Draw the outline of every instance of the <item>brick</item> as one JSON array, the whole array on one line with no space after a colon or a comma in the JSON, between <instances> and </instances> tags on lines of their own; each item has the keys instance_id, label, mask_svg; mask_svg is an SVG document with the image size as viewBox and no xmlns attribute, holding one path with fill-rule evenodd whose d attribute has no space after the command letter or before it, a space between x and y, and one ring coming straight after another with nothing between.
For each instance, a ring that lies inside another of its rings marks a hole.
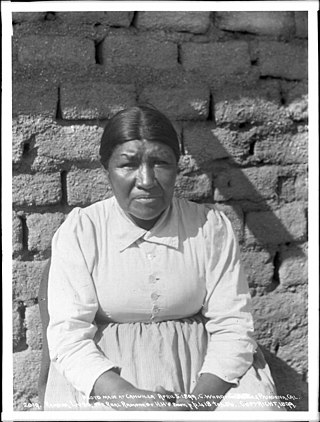
<instances>
[{"instance_id":1,"label":"brick","mask_svg":"<svg viewBox=\"0 0 320 422\"><path fill-rule=\"evenodd\" d=\"M31 171L37 173L50 173L59 172L65 169L64 162L61 158L61 160L57 159L54 159L50 157L42 156L36 156L31 165Z\"/></svg>"},{"instance_id":2,"label":"brick","mask_svg":"<svg viewBox=\"0 0 320 422\"><path fill-rule=\"evenodd\" d=\"M231 222L234 230L239 241L240 242L241 242L243 238L244 228L244 215L241 207L237 205L230 205L222 204L216 203L218 204L215 204L217 209L223 212L228 218Z\"/></svg>"},{"instance_id":3,"label":"brick","mask_svg":"<svg viewBox=\"0 0 320 422\"><path fill-rule=\"evenodd\" d=\"M22 225L21 221L18 216L15 212L13 212L12 217L12 245L13 253L16 253L22 251L23 247L22 241L23 239Z\"/></svg>"},{"instance_id":4,"label":"brick","mask_svg":"<svg viewBox=\"0 0 320 422\"><path fill-rule=\"evenodd\" d=\"M242 169L224 166L220 167L216 165L213 172L213 183L215 188L214 195L214 201L226 201L231 199L236 200L248 200L256 202L263 201L275 197L277 185L278 169L272 166L257 168L248 168Z\"/></svg>"},{"instance_id":5,"label":"brick","mask_svg":"<svg viewBox=\"0 0 320 422\"><path fill-rule=\"evenodd\" d=\"M299 101L304 101L305 97L306 99L308 95L308 81L287 81L283 80L282 82L281 80L281 90L282 96L286 106L289 106L291 103Z\"/></svg>"},{"instance_id":6,"label":"brick","mask_svg":"<svg viewBox=\"0 0 320 422\"><path fill-rule=\"evenodd\" d=\"M133 17L134 17L134 12L116 11L111 11L107 12L104 12L104 20L103 22L111 26L120 27L128 27L131 25Z\"/></svg>"},{"instance_id":7,"label":"brick","mask_svg":"<svg viewBox=\"0 0 320 422\"><path fill-rule=\"evenodd\" d=\"M21 65L62 66L72 65L87 66L95 64L95 48L93 40L78 37L58 36L30 35L24 37L19 41L18 50L18 61Z\"/></svg>"},{"instance_id":8,"label":"brick","mask_svg":"<svg viewBox=\"0 0 320 422\"><path fill-rule=\"evenodd\" d=\"M60 126L56 125L41 133L35 137L35 147L37 150L38 157L45 157L61 161L59 162L74 161L82 161L95 162L99 161L99 152L100 140L104 129L95 125L90 126L83 124L76 124L78 125L64 126Z\"/></svg>"},{"instance_id":9,"label":"brick","mask_svg":"<svg viewBox=\"0 0 320 422\"><path fill-rule=\"evenodd\" d=\"M289 115L292 120L300 122L308 119L308 81L302 81L298 82L296 81L282 81L281 84L283 98L285 103L286 109Z\"/></svg>"},{"instance_id":10,"label":"brick","mask_svg":"<svg viewBox=\"0 0 320 422\"><path fill-rule=\"evenodd\" d=\"M299 175L295 178L294 185L294 197L292 197L286 200L292 200L294 199L298 201L308 201L308 176L309 175L305 174L303 175Z\"/></svg>"},{"instance_id":11,"label":"brick","mask_svg":"<svg viewBox=\"0 0 320 422\"><path fill-rule=\"evenodd\" d=\"M135 22L135 26L139 29L156 30L160 29L170 31L189 32L199 34L204 33L208 30L210 23L210 12L172 11L173 12L165 11L151 11L147 12L138 12L136 21Z\"/></svg>"},{"instance_id":12,"label":"brick","mask_svg":"<svg viewBox=\"0 0 320 422\"><path fill-rule=\"evenodd\" d=\"M288 174L288 175L280 176L278 183L279 199L286 202L301 201L308 201L308 181L307 174Z\"/></svg>"},{"instance_id":13,"label":"brick","mask_svg":"<svg viewBox=\"0 0 320 422\"><path fill-rule=\"evenodd\" d=\"M254 135L254 130L246 132L233 131L226 128L215 128L215 125L211 123L207 123L203 124L187 124L184 129L183 133L184 145L186 154L189 154L196 162L199 167L212 167L213 160L228 158L235 162L240 163L249 155L251 139Z\"/></svg>"},{"instance_id":14,"label":"brick","mask_svg":"<svg viewBox=\"0 0 320 422\"><path fill-rule=\"evenodd\" d=\"M180 156L179 162L178 165L178 170L180 174L187 175L198 171L201 170L201 169L196 160L193 156L187 153L185 154Z\"/></svg>"},{"instance_id":15,"label":"brick","mask_svg":"<svg viewBox=\"0 0 320 422\"><path fill-rule=\"evenodd\" d=\"M296 340L284 345L280 345L280 346L277 352L277 357L283 361L294 370L299 374L304 377L306 372L308 369L308 363L303 358L308 355L307 327L304 330L300 329L294 331L295 335L298 331L300 334L300 339Z\"/></svg>"},{"instance_id":16,"label":"brick","mask_svg":"<svg viewBox=\"0 0 320 422\"><path fill-rule=\"evenodd\" d=\"M304 11L296 11L294 12L296 31L296 36L300 38L308 38L308 12Z\"/></svg>"},{"instance_id":17,"label":"brick","mask_svg":"<svg viewBox=\"0 0 320 422\"><path fill-rule=\"evenodd\" d=\"M104 66L125 66L146 67L154 69L171 69L177 67L178 54L177 45L171 42L161 42L144 36L108 35L101 44L101 61Z\"/></svg>"},{"instance_id":18,"label":"brick","mask_svg":"<svg viewBox=\"0 0 320 422\"><path fill-rule=\"evenodd\" d=\"M308 75L308 51L306 47L291 43L287 43L271 41L259 41L259 65L261 76L265 76L280 77L288 79L307 79Z\"/></svg>"},{"instance_id":19,"label":"brick","mask_svg":"<svg viewBox=\"0 0 320 422\"><path fill-rule=\"evenodd\" d=\"M12 148L12 159L15 171L23 164L29 164L38 158L36 156L37 152L34 148L35 135L38 135L54 125L53 118L45 115L26 115L20 114L20 115L12 119L12 139L13 143ZM49 172L46 167L43 172Z\"/></svg>"},{"instance_id":20,"label":"brick","mask_svg":"<svg viewBox=\"0 0 320 422\"><path fill-rule=\"evenodd\" d=\"M308 363L305 358L305 356L308 356L308 330L306 326L298 327L291 332L290 338L286 339L280 343L279 348L277 352L277 357L283 361L287 362L287 365L298 373L304 375L308 370Z\"/></svg>"},{"instance_id":21,"label":"brick","mask_svg":"<svg viewBox=\"0 0 320 422\"><path fill-rule=\"evenodd\" d=\"M273 211L249 212L246 216L245 238L248 245L257 244L278 244L297 241L305 240L307 232L307 223L305 213L304 205L300 203L294 203L292 204L285 204L278 210Z\"/></svg>"},{"instance_id":22,"label":"brick","mask_svg":"<svg viewBox=\"0 0 320 422\"><path fill-rule=\"evenodd\" d=\"M241 254L242 260L249 285L251 287L255 288L261 292L266 290L272 285L274 272L273 258L271 254L266 251L246 251Z\"/></svg>"},{"instance_id":23,"label":"brick","mask_svg":"<svg viewBox=\"0 0 320 422\"><path fill-rule=\"evenodd\" d=\"M37 214L32 214L27 217L28 237L28 249L33 252L37 251L43 252L51 249L51 241L54 234L64 220L65 216L61 213L49 213L41 214L35 213Z\"/></svg>"},{"instance_id":24,"label":"brick","mask_svg":"<svg viewBox=\"0 0 320 422\"><path fill-rule=\"evenodd\" d=\"M308 132L299 132L296 134L285 134L270 136L266 137L262 140L257 141L254 148L254 156L255 160L267 163L287 164L304 163L308 162Z\"/></svg>"},{"instance_id":25,"label":"brick","mask_svg":"<svg viewBox=\"0 0 320 422\"><path fill-rule=\"evenodd\" d=\"M271 122L278 122L287 117L280 107L281 103L281 98L280 91L281 87L279 81L260 81L260 82L249 86L230 83L224 84L221 87L213 88L213 113L217 125L232 124L241 124L246 123L255 124Z\"/></svg>"},{"instance_id":26,"label":"brick","mask_svg":"<svg viewBox=\"0 0 320 422\"><path fill-rule=\"evenodd\" d=\"M100 169L88 170L80 170L70 171L67 175L68 204L73 206L76 205L87 205L107 198L112 196L112 191L108 181L107 175L104 170L99 168Z\"/></svg>"},{"instance_id":27,"label":"brick","mask_svg":"<svg viewBox=\"0 0 320 422\"><path fill-rule=\"evenodd\" d=\"M46 13L47 12L12 12L12 21L15 25L17 23L28 22L32 22L43 21L45 17Z\"/></svg>"},{"instance_id":28,"label":"brick","mask_svg":"<svg viewBox=\"0 0 320 422\"><path fill-rule=\"evenodd\" d=\"M13 130L12 135L12 162L13 164L17 164L21 163L23 155L24 145L24 143L23 134Z\"/></svg>"},{"instance_id":29,"label":"brick","mask_svg":"<svg viewBox=\"0 0 320 422\"><path fill-rule=\"evenodd\" d=\"M289 368L300 373L300 376L305 373L308 367L306 344L308 343L307 332L307 310L308 306L306 294L304 292L300 293L280 292L275 291L265 296L253 299L254 315L257 336L260 343L266 346L276 353L277 359L281 362L285 361ZM289 382L287 385L286 395L290 391L294 391L295 385L293 385L294 380L289 375ZM268 315L267 320L264 315ZM283 389L283 380L281 384Z\"/></svg>"},{"instance_id":30,"label":"brick","mask_svg":"<svg viewBox=\"0 0 320 422\"><path fill-rule=\"evenodd\" d=\"M218 28L229 31L235 32L237 31L262 35L283 36L287 37L294 34L295 30L294 12L266 11L260 12L256 11L236 12L215 12L215 24Z\"/></svg>"},{"instance_id":31,"label":"brick","mask_svg":"<svg viewBox=\"0 0 320 422\"><path fill-rule=\"evenodd\" d=\"M208 116L209 112L210 93L208 87L204 86L182 87L171 88L166 89L150 86L144 89L140 97L140 101L144 102L148 102L152 104L167 115L171 120L206 120Z\"/></svg>"},{"instance_id":32,"label":"brick","mask_svg":"<svg viewBox=\"0 0 320 422\"><path fill-rule=\"evenodd\" d=\"M235 163L240 163L244 162L251 153L251 144L254 143L256 136L256 128L254 127L247 131L231 130L227 128L221 128L217 128L212 130L212 134L215 139L215 143L219 144L221 149L225 150L225 157L220 158L228 158Z\"/></svg>"},{"instance_id":33,"label":"brick","mask_svg":"<svg viewBox=\"0 0 320 422\"><path fill-rule=\"evenodd\" d=\"M292 120L299 122L304 121L308 119L308 98L306 94L303 98L299 99L300 100L293 101L288 105L287 109L290 116Z\"/></svg>"},{"instance_id":34,"label":"brick","mask_svg":"<svg viewBox=\"0 0 320 422\"><path fill-rule=\"evenodd\" d=\"M252 301L253 316L255 323L256 337L260 344L272 349L276 345L281 346L296 340L293 333L299 328L303 330L307 327L307 296L304 292L298 293L284 292L275 290L267 295L261 296L255 296ZM300 358L302 362L306 362L306 356L304 353ZM300 341L306 342L306 331Z\"/></svg>"},{"instance_id":35,"label":"brick","mask_svg":"<svg viewBox=\"0 0 320 422\"><path fill-rule=\"evenodd\" d=\"M117 11L101 12L55 12L57 19L70 23L71 22L75 24L81 24L85 23L90 24L97 24L113 26L118 27L129 27L131 23L133 16L134 12Z\"/></svg>"},{"instance_id":36,"label":"brick","mask_svg":"<svg viewBox=\"0 0 320 422\"><path fill-rule=\"evenodd\" d=\"M13 394L14 410L25 411L28 404L33 402L37 403L37 397L38 393L37 389L38 379L41 361L41 351L39 350L34 351L27 349L28 350L13 354ZM35 407L32 408L34 411Z\"/></svg>"},{"instance_id":37,"label":"brick","mask_svg":"<svg viewBox=\"0 0 320 422\"><path fill-rule=\"evenodd\" d=\"M47 261L13 261L12 279L13 285L13 299L15 300L28 301L33 300L37 297L40 281Z\"/></svg>"},{"instance_id":38,"label":"brick","mask_svg":"<svg viewBox=\"0 0 320 422\"><path fill-rule=\"evenodd\" d=\"M12 98L13 116L23 115L40 116L55 118L57 109L58 97L58 89L54 84L42 83L37 79L33 82L14 83L13 86Z\"/></svg>"},{"instance_id":39,"label":"brick","mask_svg":"<svg viewBox=\"0 0 320 422\"><path fill-rule=\"evenodd\" d=\"M17 304L14 304L14 306L12 312L12 334L13 346L13 350L15 350L19 347L20 343L24 341L25 339L25 332L24 327L23 320L21 317L21 313L19 312L19 308Z\"/></svg>"},{"instance_id":40,"label":"brick","mask_svg":"<svg viewBox=\"0 0 320 422\"><path fill-rule=\"evenodd\" d=\"M239 73L248 72L251 66L248 45L246 41L230 41L228 42L221 42L204 44L194 43L184 43L181 47L181 62L186 71L197 71L201 74L207 75L209 71L211 77L226 77Z\"/></svg>"},{"instance_id":41,"label":"brick","mask_svg":"<svg viewBox=\"0 0 320 422\"><path fill-rule=\"evenodd\" d=\"M12 119L12 126L13 148L13 163L19 163L23 157L24 146L27 145L31 146L35 134L39 134L50 127L55 123L52 118L47 116L31 115L25 115L21 114Z\"/></svg>"},{"instance_id":42,"label":"brick","mask_svg":"<svg viewBox=\"0 0 320 422\"><path fill-rule=\"evenodd\" d=\"M265 348L263 348L263 352L270 367L277 390L278 395L286 396L290 391L289 395L299 398L298 400L293 400L293 408L290 410L301 411L308 411L309 407L308 400L309 389L308 384L308 365L306 349L303 347L303 343L307 344L307 333L305 333L304 340L300 341L300 347L303 351L302 355L300 350L296 356L295 352L299 349L292 343L293 357L297 356L297 359L300 363L300 367L303 365L306 369L302 371L293 369L291 365L285 363L287 362L277 357L277 353L271 353ZM281 347L280 345L278 353Z\"/></svg>"},{"instance_id":43,"label":"brick","mask_svg":"<svg viewBox=\"0 0 320 422\"><path fill-rule=\"evenodd\" d=\"M36 306L31 306L26 308L25 316L26 334L26 342L28 346L31 350L42 350L42 327L39 308L37 304Z\"/></svg>"},{"instance_id":44,"label":"brick","mask_svg":"<svg viewBox=\"0 0 320 422\"><path fill-rule=\"evenodd\" d=\"M175 192L176 197L184 198L194 201L198 201L212 197L211 175L205 173L203 174L191 176L191 175L186 176L186 175L179 174L176 181Z\"/></svg>"},{"instance_id":45,"label":"brick","mask_svg":"<svg viewBox=\"0 0 320 422\"><path fill-rule=\"evenodd\" d=\"M213 134L215 125L212 123L197 123L193 124L185 124L183 131L183 137L185 152L186 154L191 156L195 161L197 165L197 168L205 167L211 164L212 161L223 158L227 158L229 154L225 148Z\"/></svg>"},{"instance_id":46,"label":"brick","mask_svg":"<svg viewBox=\"0 0 320 422\"><path fill-rule=\"evenodd\" d=\"M282 247L280 253L280 257L279 276L281 289L286 290L289 288L287 287L297 286L303 284L307 284L308 280L308 270L307 255L305 250L301 247Z\"/></svg>"},{"instance_id":47,"label":"brick","mask_svg":"<svg viewBox=\"0 0 320 422\"><path fill-rule=\"evenodd\" d=\"M108 119L112 117L119 111L125 108L135 105L135 97L136 97L134 85L113 85L103 82L82 82L80 83L66 83L61 85L61 108L62 118L67 120L86 119Z\"/></svg>"},{"instance_id":48,"label":"brick","mask_svg":"<svg viewBox=\"0 0 320 422\"><path fill-rule=\"evenodd\" d=\"M60 174L54 173L56 174L38 174L34 175L24 174L18 175L13 177L13 205L18 206L25 205L29 206L36 205L49 205L58 204L61 200L62 195L60 178Z\"/></svg>"},{"instance_id":49,"label":"brick","mask_svg":"<svg viewBox=\"0 0 320 422\"><path fill-rule=\"evenodd\" d=\"M287 202L295 201L295 181L293 177L285 177L280 176L278 182L278 191L279 199L284 200Z\"/></svg>"}]
</instances>

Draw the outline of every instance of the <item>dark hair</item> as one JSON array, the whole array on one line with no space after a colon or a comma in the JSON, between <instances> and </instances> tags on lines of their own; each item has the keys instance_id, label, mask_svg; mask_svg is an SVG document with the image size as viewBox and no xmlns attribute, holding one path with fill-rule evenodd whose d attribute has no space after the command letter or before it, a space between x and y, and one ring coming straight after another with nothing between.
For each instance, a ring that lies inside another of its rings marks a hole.
<instances>
[{"instance_id":1,"label":"dark hair","mask_svg":"<svg viewBox=\"0 0 320 422\"><path fill-rule=\"evenodd\" d=\"M180 149L178 135L171 122L167 117L154 107L148 104L135 106L121 111L111 118L105 128L101 139L100 148L100 158L103 166L107 167L110 158L115 148L119 145L131 140L142 140L162 142L172 149L178 162L180 155Z\"/></svg>"}]
</instances>

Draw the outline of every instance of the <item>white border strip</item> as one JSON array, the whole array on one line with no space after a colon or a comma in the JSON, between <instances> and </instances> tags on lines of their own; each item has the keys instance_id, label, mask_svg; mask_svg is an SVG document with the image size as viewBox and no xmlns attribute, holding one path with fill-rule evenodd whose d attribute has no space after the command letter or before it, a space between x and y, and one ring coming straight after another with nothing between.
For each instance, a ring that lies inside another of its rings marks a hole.
<instances>
[{"instance_id":1,"label":"white border strip","mask_svg":"<svg viewBox=\"0 0 320 422\"><path fill-rule=\"evenodd\" d=\"M116 11L120 10L125 11L182 11L271 11L290 11L317 10L317 0L299 1L205 1L155 1L127 1L66 1L62 2L52 1L44 1L25 3L27 2L15 2L11 4L11 10L19 12L26 11L30 12L43 11Z\"/></svg>"},{"instance_id":2,"label":"white border strip","mask_svg":"<svg viewBox=\"0 0 320 422\"><path fill-rule=\"evenodd\" d=\"M268 1L253 2L249 1L211 2L193 1L183 2L161 1L153 2L113 1L47 2L2 2L2 56L3 60L2 109L2 158L2 178L3 182L2 201L3 257L3 314L4 318L3 387L3 408L2 421L59 421L110 420L119 421L123 420L144 421L182 420L187 421L204 420L275 421L318 421L319 362L318 334L319 330L318 305L319 288L318 265L319 250L318 221L319 215L318 154L319 150L318 107L318 56L317 21L318 1ZM310 167L309 194L309 226L310 230L309 269L309 375L309 412L303 412L206 412L178 412L54 412L21 412L13 411L12 376L13 372L12 363L12 282L12 232L11 227L12 205L12 170L11 163L12 149L11 145L12 109L11 40L12 31L11 20L11 12L66 11L120 11L128 11L209 11L287 11L309 11L309 122L310 135L309 162Z\"/></svg>"}]
</instances>

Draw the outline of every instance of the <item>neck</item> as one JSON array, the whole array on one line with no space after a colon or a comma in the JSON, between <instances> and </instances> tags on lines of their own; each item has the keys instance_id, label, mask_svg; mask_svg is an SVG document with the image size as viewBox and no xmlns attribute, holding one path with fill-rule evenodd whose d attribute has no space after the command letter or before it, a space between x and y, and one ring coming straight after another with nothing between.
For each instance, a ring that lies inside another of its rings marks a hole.
<instances>
[{"instance_id":1,"label":"neck","mask_svg":"<svg viewBox=\"0 0 320 422\"><path fill-rule=\"evenodd\" d=\"M155 218L151 220L143 220L133 216L129 214L129 218L139 227L145 230L150 230L156 223L159 219L161 217L162 213L160 215Z\"/></svg>"}]
</instances>

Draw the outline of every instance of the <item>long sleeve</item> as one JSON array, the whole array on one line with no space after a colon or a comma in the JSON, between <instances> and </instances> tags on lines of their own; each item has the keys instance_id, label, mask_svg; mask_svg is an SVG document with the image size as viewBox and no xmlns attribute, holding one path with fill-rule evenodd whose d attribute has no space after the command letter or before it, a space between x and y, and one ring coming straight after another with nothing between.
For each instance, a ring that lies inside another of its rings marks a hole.
<instances>
[{"instance_id":1,"label":"long sleeve","mask_svg":"<svg viewBox=\"0 0 320 422\"><path fill-rule=\"evenodd\" d=\"M48 308L50 319L47 333L50 356L52 361L56 364L57 368L75 388L83 394L88 399L97 378L104 372L112 368L114 364L105 357L98 349L93 340L97 329L94 323L94 319L98 308L98 302L94 284L91 276L96 253L95 230L89 218L77 208L72 211L53 237L52 246L52 256L48 286Z\"/></svg>"},{"instance_id":2,"label":"long sleeve","mask_svg":"<svg viewBox=\"0 0 320 422\"><path fill-rule=\"evenodd\" d=\"M207 290L205 302L202 313L208 320L206 327L209 337L208 351L200 373L211 373L216 375L227 382L237 384L242 375L246 372L252 363L256 344L253 338L253 322L250 310L250 296L247 281L240 260L239 246L230 222L224 214L212 209L208 216L207 245L207 263L206 284Z\"/></svg>"}]
</instances>

